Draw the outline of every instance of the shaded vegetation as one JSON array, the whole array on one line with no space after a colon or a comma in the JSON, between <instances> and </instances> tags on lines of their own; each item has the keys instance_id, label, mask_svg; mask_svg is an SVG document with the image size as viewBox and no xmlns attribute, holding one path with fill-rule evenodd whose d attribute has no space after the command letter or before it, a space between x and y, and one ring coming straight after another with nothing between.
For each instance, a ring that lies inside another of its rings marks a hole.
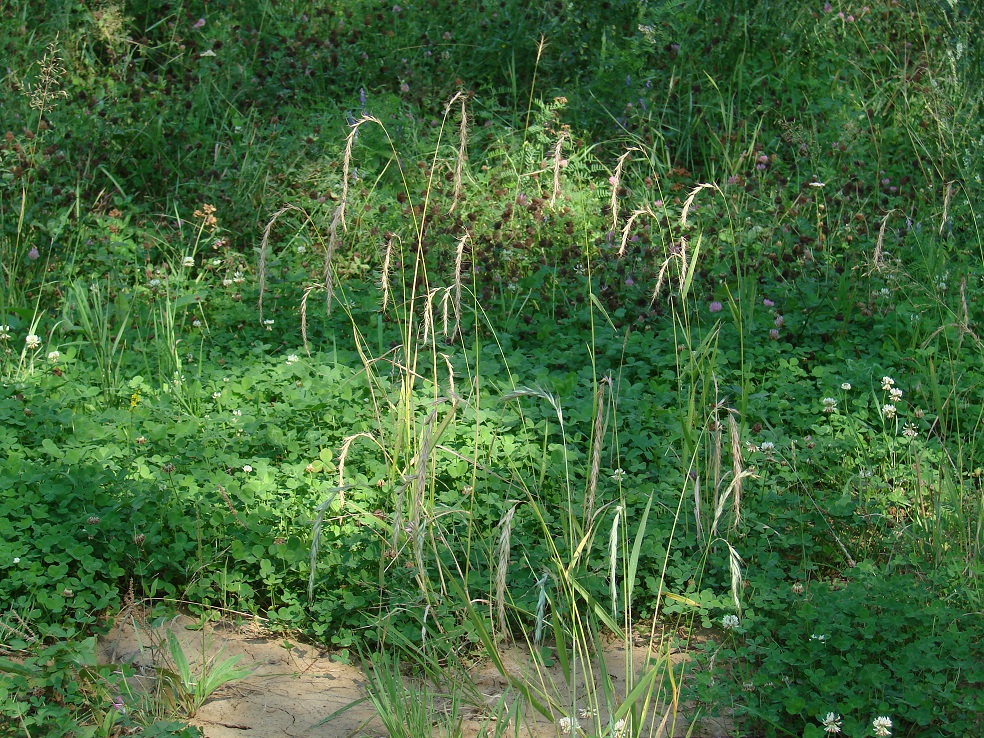
<instances>
[{"instance_id":1,"label":"shaded vegetation","mask_svg":"<svg viewBox=\"0 0 984 738\"><path fill-rule=\"evenodd\" d=\"M340 650L401 650L433 678L505 637L528 641L535 658L574 663L607 633L629 640L640 621L675 627L693 665L672 666L669 640L652 644L665 657L621 693L610 686L564 701L531 684L512 685L533 709L570 723L587 703L586 735L650 734L654 694L690 720L726 716L740 735L875 735L890 715L895 736L972 736L981 733L984 413L980 327L984 253L980 232L981 18L973 2L841 4L646 2L294 3L24 3L2 7L4 141L0 142L0 565L1 735L117 735L134 726L169 736L191 731L136 695L129 713L108 707L126 684L92 661L90 637L138 597L157 607L247 613ZM391 659L372 661L373 696L392 707ZM716 630L700 647L689 636L695 626Z\"/></svg>"}]
</instances>

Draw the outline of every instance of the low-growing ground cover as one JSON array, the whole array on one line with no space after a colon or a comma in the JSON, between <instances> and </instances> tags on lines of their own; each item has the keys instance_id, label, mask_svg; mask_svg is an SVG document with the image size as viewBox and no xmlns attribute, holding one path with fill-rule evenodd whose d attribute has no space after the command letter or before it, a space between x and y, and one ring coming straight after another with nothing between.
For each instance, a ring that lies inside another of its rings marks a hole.
<instances>
[{"instance_id":1,"label":"low-growing ground cover","mask_svg":"<svg viewBox=\"0 0 984 738\"><path fill-rule=\"evenodd\" d=\"M371 695L392 734L429 735L434 717L418 710L433 691L476 700L461 676L468 661L484 653L518 696L489 730L499 736L534 711L555 721L560 733L641 736L724 716L737 735L979 735L981 726L982 361L979 327L984 254L979 231L980 17L960 4L728 8L619 2L600 15L592 4L487 7L455 26L447 8L350 2L337 8L213 10L184 4L54 5L42 24L6 8L2 28L12 62L1 94L11 120L0 154L0 375L0 513L2 735L192 734L180 720L239 671L216 664L212 682L179 669L160 677L168 689L114 708L128 671L96 664L91 637L138 600L162 617L176 608L261 615L273 630L301 632L345 658L364 655ZM642 623L653 655L617 685L593 657L607 637L633 642ZM513 638L568 677L568 692L509 673L495 644ZM428 679L406 692L400 669ZM453 708L438 729L456 730Z\"/></svg>"}]
</instances>

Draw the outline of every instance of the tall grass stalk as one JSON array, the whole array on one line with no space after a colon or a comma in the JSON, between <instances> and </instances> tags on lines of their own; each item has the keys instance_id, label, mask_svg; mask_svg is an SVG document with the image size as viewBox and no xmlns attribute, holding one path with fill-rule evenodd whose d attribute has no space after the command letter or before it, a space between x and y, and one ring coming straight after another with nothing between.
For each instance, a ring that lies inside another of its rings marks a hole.
<instances>
[{"instance_id":1,"label":"tall grass stalk","mask_svg":"<svg viewBox=\"0 0 984 738\"><path fill-rule=\"evenodd\" d=\"M108 300L98 282L87 284L80 281L71 282L69 290L69 313L78 323L79 329L87 341L96 363L104 400L109 404L117 396L120 385L120 373L125 347L125 334L132 312L132 303L122 292L113 303Z\"/></svg>"}]
</instances>

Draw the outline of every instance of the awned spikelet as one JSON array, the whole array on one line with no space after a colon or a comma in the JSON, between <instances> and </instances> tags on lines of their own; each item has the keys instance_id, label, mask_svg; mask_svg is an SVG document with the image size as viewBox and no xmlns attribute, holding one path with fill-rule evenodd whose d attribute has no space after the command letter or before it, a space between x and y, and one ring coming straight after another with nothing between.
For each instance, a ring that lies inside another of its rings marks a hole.
<instances>
[{"instance_id":1,"label":"awned spikelet","mask_svg":"<svg viewBox=\"0 0 984 738\"><path fill-rule=\"evenodd\" d=\"M496 613L496 620L500 639L507 639L508 632L505 614L505 594L509 560L512 522L518 507L517 503L512 505L500 521L499 526L499 533L496 551L495 597Z\"/></svg>"}]
</instances>

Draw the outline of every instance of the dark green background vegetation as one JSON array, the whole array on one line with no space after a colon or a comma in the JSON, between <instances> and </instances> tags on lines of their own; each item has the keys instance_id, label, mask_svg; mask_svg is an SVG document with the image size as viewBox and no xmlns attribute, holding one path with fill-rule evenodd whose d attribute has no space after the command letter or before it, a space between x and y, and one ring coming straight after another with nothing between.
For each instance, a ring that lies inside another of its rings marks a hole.
<instances>
[{"instance_id":1,"label":"dark green background vegetation","mask_svg":"<svg viewBox=\"0 0 984 738\"><path fill-rule=\"evenodd\" d=\"M698 716L731 714L743 736L816 736L827 711L843 715L846 736L871 735L871 717L892 714L896 736L980 736L984 674L981 582L984 355L980 337L984 255L980 228L982 20L974 2L660 2L167 2L87 3L61 1L0 4L0 258L0 604L0 648L28 661L0 662L0 735L90 735L114 689L112 673L84 669L91 642L132 595L161 608L248 612L342 650L418 646L423 632L440 644L483 643L462 599L496 600L497 561L508 559L506 626L515 635L531 632L544 595L555 626L580 607L590 613L634 587L614 616L712 628L740 611L741 628L714 635L685 684ZM460 330L443 325L458 284ZM643 543L630 584L625 559L638 535ZM578 598L561 598L565 575L578 581ZM157 722L160 736L187 729Z\"/></svg>"}]
</instances>

